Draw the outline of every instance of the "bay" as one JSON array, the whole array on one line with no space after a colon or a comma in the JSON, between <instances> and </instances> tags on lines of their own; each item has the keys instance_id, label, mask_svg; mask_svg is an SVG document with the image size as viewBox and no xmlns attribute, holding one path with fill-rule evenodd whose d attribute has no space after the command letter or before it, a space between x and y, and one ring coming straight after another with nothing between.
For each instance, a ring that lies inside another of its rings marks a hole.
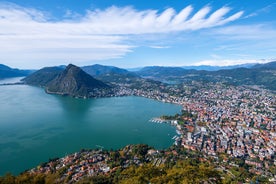
<instances>
[{"instance_id":1,"label":"bay","mask_svg":"<svg viewBox=\"0 0 276 184\"><path fill-rule=\"evenodd\" d=\"M0 86L0 175L10 172L16 174L28 169L32 168L43 162L47 162L49 158L61 157L65 155L79 151L84 148L89 149L100 147L104 147L104 149L117 149L129 144L137 144L141 143L148 144L158 149L166 148L173 144L172 137L176 134L174 128L165 124L159 124L148 122L151 118L163 115L171 115L179 112L181 107L177 105L160 102L145 98L132 96L126 97L119 97L92 99L78 99L47 94L41 88L24 85L11 85L7 86Z\"/></svg>"},{"instance_id":2,"label":"bay","mask_svg":"<svg viewBox=\"0 0 276 184\"><path fill-rule=\"evenodd\" d=\"M9 78L1 79L0 81L0 85L2 84L6 84L9 83L7 84L14 83L21 82L21 79L25 78L23 77L12 77L14 78Z\"/></svg>"}]
</instances>

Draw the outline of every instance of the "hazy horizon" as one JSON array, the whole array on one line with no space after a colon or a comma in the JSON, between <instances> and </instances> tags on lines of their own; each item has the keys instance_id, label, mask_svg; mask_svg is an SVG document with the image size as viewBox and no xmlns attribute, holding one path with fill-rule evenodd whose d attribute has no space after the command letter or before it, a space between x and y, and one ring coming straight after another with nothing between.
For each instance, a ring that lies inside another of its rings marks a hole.
<instances>
[{"instance_id":1,"label":"hazy horizon","mask_svg":"<svg viewBox=\"0 0 276 184\"><path fill-rule=\"evenodd\" d=\"M90 65L78 65L73 63L69 63L61 65L55 65L43 66L39 68L25 68L13 67L3 63L0 63L4 65L14 69L27 70L37 70L46 67L54 67L65 66L65 67L69 65L70 64L77 65L75 66L81 67L97 65L108 66L120 68L128 70L133 70L142 68L147 67L181 67L183 68L188 67L186 68L193 67L215 67L222 68L240 66L247 65L264 64L272 62L274 62L274 60L265 62L247 63L240 64L226 65L222 66L214 65L185 65L181 66L171 65L149 65L145 66L129 67L121 67L113 65L107 65L98 63L94 63ZM276 59L275 60L276 62Z\"/></svg>"}]
</instances>

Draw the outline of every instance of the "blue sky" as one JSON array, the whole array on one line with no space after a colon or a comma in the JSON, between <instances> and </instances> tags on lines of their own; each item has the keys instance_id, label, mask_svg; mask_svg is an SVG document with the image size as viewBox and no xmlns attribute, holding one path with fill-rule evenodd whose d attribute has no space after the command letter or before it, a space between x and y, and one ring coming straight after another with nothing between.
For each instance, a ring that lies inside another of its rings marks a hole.
<instances>
[{"instance_id":1,"label":"blue sky","mask_svg":"<svg viewBox=\"0 0 276 184\"><path fill-rule=\"evenodd\" d=\"M248 63L263 63L276 60L276 1L207 1L169 0L147 1L141 0L137 1L131 0L44 0L11 0L9 1L0 1L0 63L19 68L40 68L44 66L51 66L72 63L80 66L96 64L111 65L126 68L157 65L164 66L211 65L221 66Z\"/></svg>"}]
</instances>

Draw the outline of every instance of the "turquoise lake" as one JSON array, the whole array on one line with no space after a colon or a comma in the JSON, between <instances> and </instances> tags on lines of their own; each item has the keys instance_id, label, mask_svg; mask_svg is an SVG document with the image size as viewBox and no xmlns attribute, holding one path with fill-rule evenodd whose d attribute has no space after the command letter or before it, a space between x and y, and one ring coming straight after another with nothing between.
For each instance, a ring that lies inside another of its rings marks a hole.
<instances>
[{"instance_id":1,"label":"turquoise lake","mask_svg":"<svg viewBox=\"0 0 276 184\"><path fill-rule=\"evenodd\" d=\"M164 103L145 98L132 96L128 97L118 97L94 99L76 99L72 98L46 94L41 88L24 85L10 85L8 86L0 86L0 175L10 172L16 174L36 166L41 163L49 160L49 158L62 157L67 154L73 153L79 151L83 148L90 149L96 148L101 145L106 149L117 149L129 144L145 143L158 149L166 148L173 144L172 136L176 135L175 128L165 124L159 124L148 122L151 118L160 116L165 114L170 115L177 113L181 110L180 106L172 104Z\"/></svg>"}]
</instances>

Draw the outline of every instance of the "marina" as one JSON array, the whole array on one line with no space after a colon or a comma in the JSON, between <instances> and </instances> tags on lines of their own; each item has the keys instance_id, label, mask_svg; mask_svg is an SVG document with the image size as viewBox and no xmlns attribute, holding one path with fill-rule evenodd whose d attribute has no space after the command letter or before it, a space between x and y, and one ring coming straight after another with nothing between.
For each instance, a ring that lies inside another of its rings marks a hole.
<instances>
[{"instance_id":1,"label":"marina","mask_svg":"<svg viewBox=\"0 0 276 184\"><path fill-rule=\"evenodd\" d=\"M159 118L153 118L148 121L150 122L160 124L169 124L177 129L175 131L177 135L174 135L172 138L173 141L174 139L174 143L175 145L179 145L179 144L181 140L181 136L184 134L180 131L182 131L181 128L182 127L178 125L178 121L176 120L166 120Z\"/></svg>"}]
</instances>

